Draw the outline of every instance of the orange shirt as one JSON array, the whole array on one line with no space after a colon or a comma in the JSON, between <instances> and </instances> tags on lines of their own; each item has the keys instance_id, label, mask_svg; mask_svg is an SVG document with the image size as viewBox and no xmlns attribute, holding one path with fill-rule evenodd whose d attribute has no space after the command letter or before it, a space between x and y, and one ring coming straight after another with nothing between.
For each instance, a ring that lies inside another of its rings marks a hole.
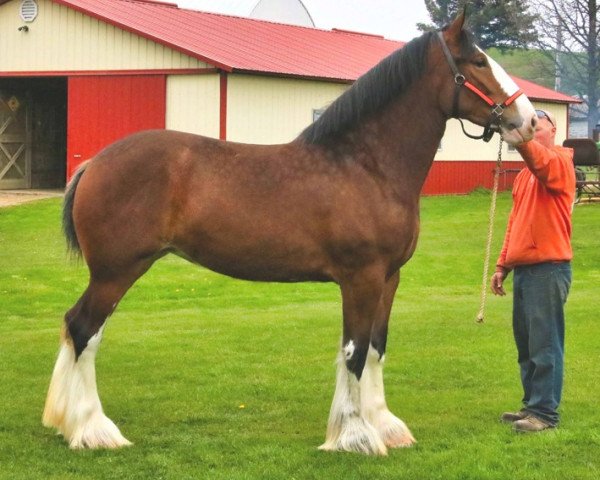
<instances>
[{"instance_id":1,"label":"orange shirt","mask_svg":"<svg viewBox=\"0 0 600 480\"><path fill-rule=\"evenodd\" d=\"M511 211L503 245L497 265L510 270L516 266L552 261L567 261L572 259L571 236L572 227L571 216L575 194L575 176L572 149L558 146L547 148L534 139L516 147L527 165L516 177L513 187L513 206Z\"/></svg>"}]
</instances>

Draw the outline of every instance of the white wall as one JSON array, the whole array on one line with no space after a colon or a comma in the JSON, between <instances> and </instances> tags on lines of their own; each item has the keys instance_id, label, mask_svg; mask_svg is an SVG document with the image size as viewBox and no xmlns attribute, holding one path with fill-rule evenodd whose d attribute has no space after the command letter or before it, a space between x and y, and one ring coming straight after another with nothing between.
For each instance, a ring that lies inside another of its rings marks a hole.
<instances>
[{"instance_id":1,"label":"white wall","mask_svg":"<svg viewBox=\"0 0 600 480\"><path fill-rule=\"evenodd\" d=\"M235 74L228 77L227 139L240 142L265 144L289 142L295 138L302 130L312 122L313 110L325 107L342 94L348 85L318 81Z\"/></svg>"},{"instance_id":2,"label":"white wall","mask_svg":"<svg viewBox=\"0 0 600 480\"><path fill-rule=\"evenodd\" d=\"M200 75L168 75L167 80L166 117L166 128L198 134L215 138L219 137L220 103L219 75L216 73Z\"/></svg>"}]
</instances>

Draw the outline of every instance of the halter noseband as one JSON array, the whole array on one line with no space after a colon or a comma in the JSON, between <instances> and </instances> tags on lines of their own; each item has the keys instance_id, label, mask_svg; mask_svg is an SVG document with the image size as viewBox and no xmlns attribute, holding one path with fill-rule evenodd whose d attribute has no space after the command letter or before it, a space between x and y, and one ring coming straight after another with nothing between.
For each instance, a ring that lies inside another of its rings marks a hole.
<instances>
[{"instance_id":1,"label":"halter noseband","mask_svg":"<svg viewBox=\"0 0 600 480\"><path fill-rule=\"evenodd\" d=\"M510 106L519 96L523 94L523 90L519 89L501 104L495 102L474 85L466 79L464 75L460 73L452 56L443 36L443 32L438 31L437 36L440 41L444 55L454 75L455 88L454 92L452 112L452 117L458 119L461 125L464 134L470 138L475 139L482 139L486 142L489 142L495 131L498 131L499 121L504 113L504 109ZM459 99L460 91L463 86L474 93L492 108L491 113L482 135L478 136L472 135L466 132L462 120L458 117Z\"/></svg>"}]
</instances>

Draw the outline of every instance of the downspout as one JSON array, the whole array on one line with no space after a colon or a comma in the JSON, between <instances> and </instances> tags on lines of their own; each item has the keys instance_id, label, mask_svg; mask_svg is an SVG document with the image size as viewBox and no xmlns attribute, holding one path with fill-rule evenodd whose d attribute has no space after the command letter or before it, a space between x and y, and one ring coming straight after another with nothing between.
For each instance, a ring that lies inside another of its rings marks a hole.
<instances>
[{"instance_id":1,"label":"downspout","mask_svg":"<svg viewBox=\"0 0 600 480\"><path fill-rule=\"evenodd\" d=\"M220 70L220 96L219 119L219 140L227 140L227 92L228 76L227 72Z\"/></svg>"}]
</instances>

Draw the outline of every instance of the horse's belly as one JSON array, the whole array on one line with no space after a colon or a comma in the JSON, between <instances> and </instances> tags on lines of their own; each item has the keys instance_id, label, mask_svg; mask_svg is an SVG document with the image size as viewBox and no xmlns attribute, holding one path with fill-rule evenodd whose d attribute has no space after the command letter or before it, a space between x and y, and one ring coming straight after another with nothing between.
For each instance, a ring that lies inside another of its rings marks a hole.
<instances>
[{"instance_id":1,"label":"horse's belly","mask_svg":"<svg viewBox=\"0 0 600 480\"><path fill-rule=\"evenodd\" d=\"M327 260L320 247L308 237L296 236L289 232L285 235L274 233L268 236L258 228L253 232L244 231L230 232L209 232L205 230L202 234L195 235L193 240L175 242L175 251L191 261L222 274L245 280L288 282L313 281L330 281L331 277L327 270Z\"/></svg>"}]
</instances>

